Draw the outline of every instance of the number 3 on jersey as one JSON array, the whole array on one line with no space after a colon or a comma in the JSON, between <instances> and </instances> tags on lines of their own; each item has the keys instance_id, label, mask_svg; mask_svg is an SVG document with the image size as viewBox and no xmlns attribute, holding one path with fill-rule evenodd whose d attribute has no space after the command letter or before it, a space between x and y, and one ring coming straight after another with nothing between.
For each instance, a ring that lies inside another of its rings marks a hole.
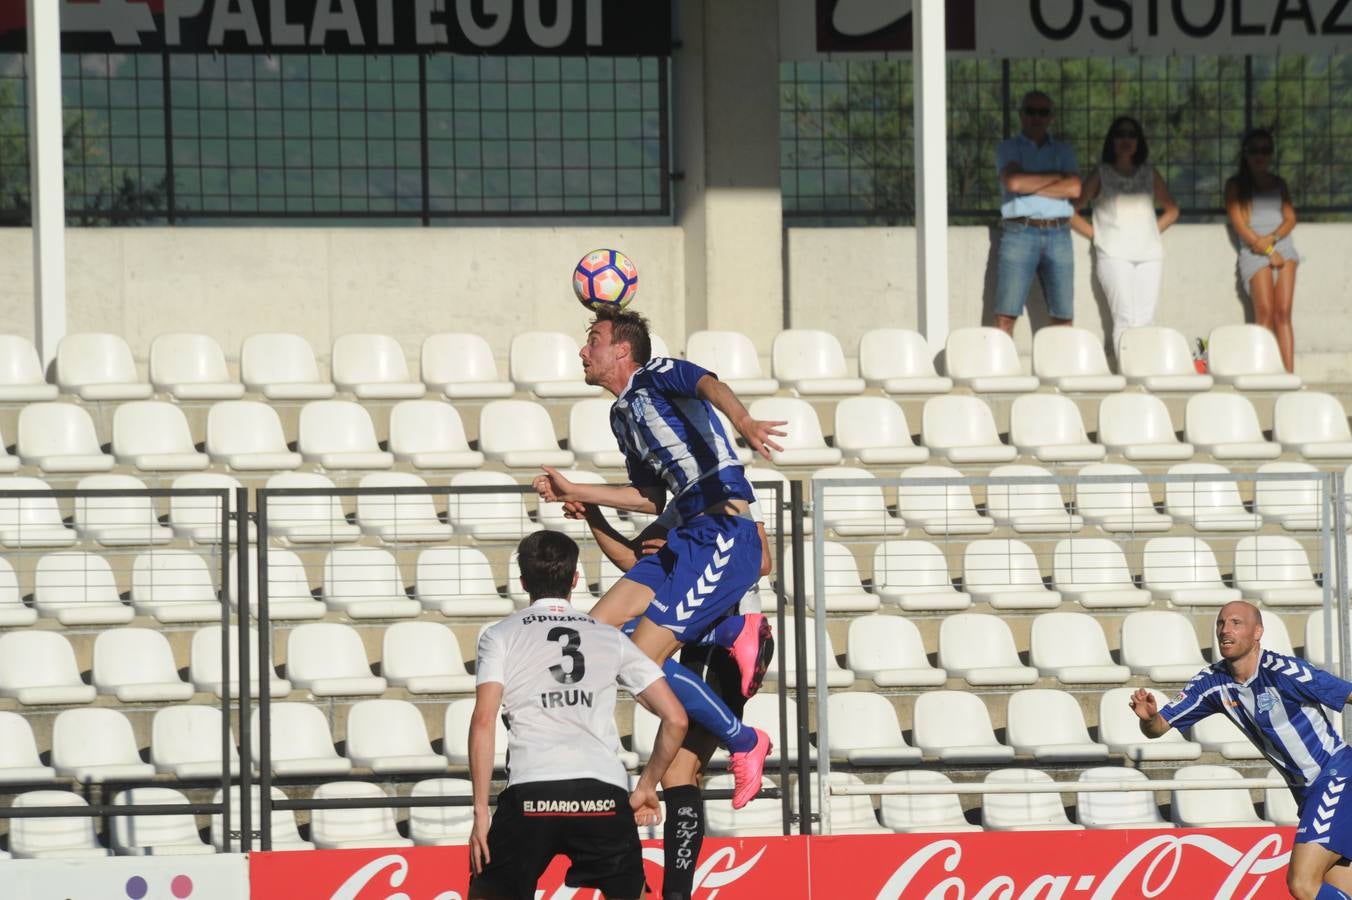
<instances>
[{"instance_id":1,"label":"number 3 on jersey","mask_svg":"<svg viewBox=\"0 0 1352 900\"><path fill-rule=\"evenodd\" d=\"M561 684L573 684L581 681L585 674L585 658L580 649L581 640L578 630L565 627L556 627L549 631L547 640L559 643L561 651L568 664L566 668L563 664L556 664L549 667L550 674Z\"/></svg>"}]
</instances>

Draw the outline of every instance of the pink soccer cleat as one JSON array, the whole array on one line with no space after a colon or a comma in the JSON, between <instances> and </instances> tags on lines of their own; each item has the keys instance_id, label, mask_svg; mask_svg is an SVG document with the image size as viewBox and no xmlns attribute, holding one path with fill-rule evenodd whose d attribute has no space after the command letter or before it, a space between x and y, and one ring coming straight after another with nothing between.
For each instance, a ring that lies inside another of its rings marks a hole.
<instances>
[{"instance_id":1,"label":"pink soccer cleat","mask_svg":"<svg viewBox=\"0 0 1352 900\"><path fill-rule=\"evenodd\" d=\"M741 809L757 796L762 787L762 775L766 759L772 747L772 743L768 735L759 729L755 729L757 741L754 747L744 752L731 754L729 767L734 777L734 791L731 803L733 809Z\"/></svg>"},{"instance_id":2,"label":"pink soccer cleat","mask_svg":"<svg viewBox=\"0 0 1352 900\"><path fill-rule=\"evenodd\" d=\"M754 696L760 689L774 650L774 641L768 621L764 615L759 613L744 614L744 626L728 651L740 669L742 695L747 698Z\"/></svg>"}]
</instances>

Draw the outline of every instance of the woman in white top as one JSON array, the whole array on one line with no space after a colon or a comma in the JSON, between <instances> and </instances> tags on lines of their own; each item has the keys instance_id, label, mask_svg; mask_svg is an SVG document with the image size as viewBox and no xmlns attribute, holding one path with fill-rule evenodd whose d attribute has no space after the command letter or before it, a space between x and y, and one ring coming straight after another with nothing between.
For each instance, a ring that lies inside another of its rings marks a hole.
<instances>
[{"instance_id":1,"label":"woman in white top","mask_svg":"<svg viewBox=\"0 0 1352 900\"><path fill-rule=\"evenodd\" d=\"M1122 115L1113 121L1104 140L1101 162L1084 181L1071 222L1072 229L1093 241L1097 266L1097 276L1112 311L1114 347L1125 329L1152 324L1158 302L1162 273L1163 251L1160 234L1176 220L1180 212L1162 177L1148 162L1148 146L1139 121ZM1093 201L1092 225L1081 213L1089 201Z\"/></svg>"}]
</instances>

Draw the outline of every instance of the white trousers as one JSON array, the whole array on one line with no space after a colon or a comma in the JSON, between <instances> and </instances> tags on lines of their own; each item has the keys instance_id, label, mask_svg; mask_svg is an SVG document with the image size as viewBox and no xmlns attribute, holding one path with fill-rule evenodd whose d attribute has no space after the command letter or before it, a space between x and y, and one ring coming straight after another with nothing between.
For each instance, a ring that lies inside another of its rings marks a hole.
<instances>
[{"instance_id":1,"label":"white trousers","mask_svg":"<svg viewBox=\"0 0 1352 900\"><path fill-rule=\"evenodd\" d=\"M1126 329L1152 324L1159 298L1162 275L1162 259L1136 262L1115 258L1096 252L1097 273L1099 282L1106 296L1112 315L1113 325L1112 346L1116 347L1118 338Z\"/></svg>"}]
</instances>

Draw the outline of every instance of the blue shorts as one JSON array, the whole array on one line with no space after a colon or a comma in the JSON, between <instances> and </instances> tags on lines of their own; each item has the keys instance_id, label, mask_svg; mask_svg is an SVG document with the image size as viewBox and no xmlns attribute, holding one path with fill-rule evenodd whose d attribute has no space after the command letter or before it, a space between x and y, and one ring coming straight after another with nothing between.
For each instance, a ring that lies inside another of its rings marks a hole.
<instances>
[{"instance_id":1,"label":"blue shorts","mask_svg":"<svg viewBox=\"0 0 1352 900\"><path fill-rule=\"evenodd\" d=\"M1352 787L1347 774L1339 775L1336 768L1321 776L1306 789L1300 804L1300 817L1294 840L1295 843L1316 843L1345 857L1352 858Z\"/></svg>"},{"instance_id":2,"label":"blue shorts","mask_svg":"<svg viewBox=\"0 0 1352 900\"><path fill-rule=\"evenodd\" d=\"M643 557L623 577L653 589L655 595L644 615L656 624L668 629L685 643L701 637L728 609L734 609L743 597L758 581L761 562L761 543L756 523L743 517L704 514L668 532L666 544L658 553Z\"/></svg>"},{"instance_id":3,"label":"blue shorts","mask_svg":"<svg viewBox=\"0 0 1352 900\"><path fill-rule=\"evenodd\" d=\"M1035 275L1041 286L1050 316L1055 319L1069 321L1074 319L1073 248L1068 224L1057 228L1041 228L1006 219L1002 224L998 256L995 313L1016 318L1022 314Z\"/></svg>"}]
</instances>

